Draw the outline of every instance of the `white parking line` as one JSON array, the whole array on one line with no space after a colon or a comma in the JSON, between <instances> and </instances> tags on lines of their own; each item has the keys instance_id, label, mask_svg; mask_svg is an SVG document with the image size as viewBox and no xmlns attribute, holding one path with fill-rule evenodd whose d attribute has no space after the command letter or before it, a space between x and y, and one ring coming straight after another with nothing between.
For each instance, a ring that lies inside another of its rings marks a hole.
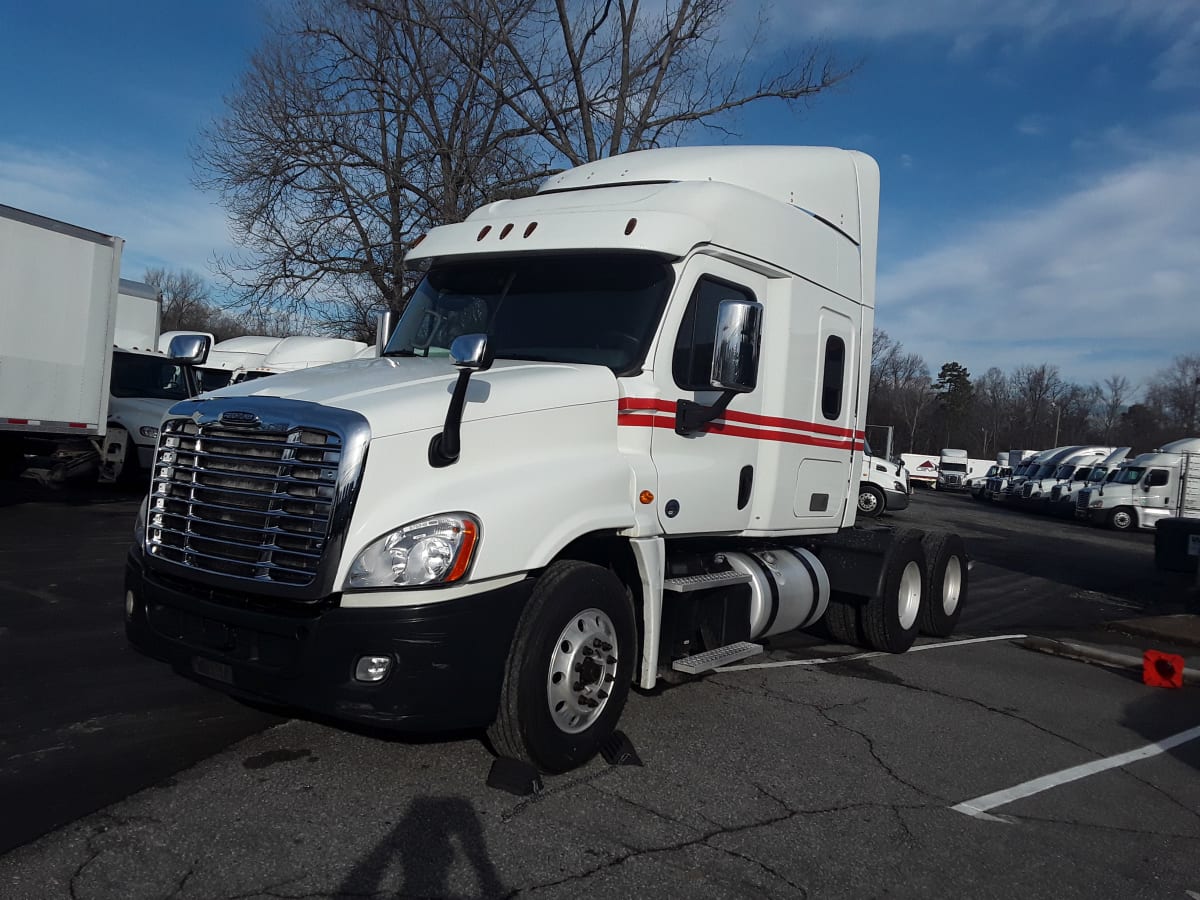
<instances>
[{"instance_id":1,"label":"white parking line","mask_svg":"<svg viewBox=\"0 0 1200 900\"><path fill-rule=\"evenodd\" d=\"M1013 824L1012 818L990 815L989 810L1044 791L1054 787L1133 762L1155 756L1182 744L1200 738L1200 725L1137 749L1070 768L1022 783L1013 787L982 796L950 807L954 811L982 819Z\"/></svg>"},{"instance_id":2,"label":"white parking line","mask_svg":"<svg viewBox=\"0 0 1200 900\"><path fill-rule=\"evenodd\" d=\"M897 656L891 653L875 651L827 658L789 660L750 664L719 667L716 672L726 672L798 666L816 666L878 657ZM910 648L906 653L912 653L943 648L973 644L1026 638L1027 634L1010 634L982 637L917 645Z\"/></svg>"}]
</instances>

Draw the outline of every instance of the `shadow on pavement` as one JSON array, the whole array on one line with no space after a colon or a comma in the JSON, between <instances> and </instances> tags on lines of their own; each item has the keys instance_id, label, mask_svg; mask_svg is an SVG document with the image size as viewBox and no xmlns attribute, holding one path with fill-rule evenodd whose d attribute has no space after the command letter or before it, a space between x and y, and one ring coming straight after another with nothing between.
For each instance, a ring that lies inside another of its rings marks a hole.
<instances>
[{"instance_id":1,"label":"shadow on pavement","mask_svg":"<svg viewBox=\"0 0 1200 900\"><path fill-rule=\"evenodd\" d=\"M504 888L490 860L478 815L467 799L452 797L417 797L412 801L405 816L376 848L353 868L340 885L339 895L370 896L381 894L390 869L398 863L402 870L402 881L395 896L444 897L461 895L450 888L450 873L459 854L471 865L477 883L477 897L491 897L504 894Z\"/></svg>"},{"instance_id":2,"label":"shadow on pavement","mask_svg":"<svg viewBox=\"0 0 1200 900\"><path fill-rule=\"evenodd\" d=\"M1182 689L1146 688L1146 694L1126 707L1120 724L1151 742L1158 742L1200 725L1200 687L1186 685ZM1170 755L1196 769L1200 769L1200 737L1165 751Z\"/></svg>"}]
</instances>

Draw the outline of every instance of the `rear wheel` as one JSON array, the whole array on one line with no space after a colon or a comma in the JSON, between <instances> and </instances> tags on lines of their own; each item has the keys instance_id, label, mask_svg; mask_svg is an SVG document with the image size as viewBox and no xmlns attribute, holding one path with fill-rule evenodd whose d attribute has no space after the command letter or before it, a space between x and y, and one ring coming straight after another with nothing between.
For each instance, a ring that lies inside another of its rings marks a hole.
<instances>
[{"instance_id":1,"label":"rear wheel","mask_svg":"<svg viewBox=\"0 0 1200 900\"><path fill-rule=\"evenodd\" d=\"M1132 510L1123 506L1113 510L1109 516L1108 523L1109 527L1118 531L1131 531L1136 525L1136 519Z\"/></svg>"},{"instance_id":2,"label":"rear wheel","mask_svg":"<svg viewBox=\"0 0 1200 900\"><path fill-rule=\"evenodd\" d=\"M897 536L895 544L885 560L881 591L867 601L862 610L862 627L867 643L876 650L894 653L904 652L911 647L918 633L918 621L924 590L925 558L920 538Z\"/></svg>"},{"instance_id":3,"label":"rear wheel","mask_svg":"<svg viewBox=\"0 0 1200 900\"><path fill-rule=\"evenodd\" d=\"M923 547L926 559L925 576L925 596L919 619L919 630L925 634L938 637L949 637L955 629L967 596L968 584L968 562L963 541L957 534L945 533L929 533L923 540Z\"/></svg>"},{"instance_id":4,"label":"rear wheel","mask_svg":"<svg viewBox=\"0 0 1200 900\"><path fill-rule=\"evenodd\" d=\"M853 646L861 646L865 643L862 634L859 609L856 603L857 598L853 595L834 592L830 599L826 613L822 621L831 638L836 642Z\"/></svg>"},{"instance_id":5,"label":"rear wheel","mask_svg":"<svg viewBox=\"0 0 1200 900\"><path fill-rule=\"evenodd\" d=\"M623 585L609 570L586 562L567 560L552 564L540 578L521 617L507 663L497 717L487 733L497 754L530 761L546 772L563 772L591 759L614 730L629 692L636 653L636 632L633 611Z\"/></svg>"},{"instance_id":6,"label":"rear wheel","mask_svg":"<svg viewBox=\"0 0 1200 900\"><path fill-rule=\"evenodd\" d=\"M858 498L857 507L860 514L869 517L877 517L885 510L885 498L883 492L876 486L869 484L861 484Z\"/></svg>"}]
</instances>

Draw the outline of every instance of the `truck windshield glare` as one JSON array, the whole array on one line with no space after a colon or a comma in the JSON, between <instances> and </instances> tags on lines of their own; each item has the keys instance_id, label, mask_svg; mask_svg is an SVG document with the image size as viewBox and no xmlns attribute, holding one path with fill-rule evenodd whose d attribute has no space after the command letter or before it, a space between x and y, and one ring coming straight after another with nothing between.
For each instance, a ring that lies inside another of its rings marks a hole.
<instances>
[{"instance_id":1,"label":"truck windshield glare","mask_svg":"<svg viewBox=\"0 0 1200 900\"><path fill-rule=\"evenodd\" d=\"M1127 467L1119 472L1114 482L1118 484L1135 484L1140 480L1145 471L1145 467Z\"/></svg>"},{"instance_id":2,"label":"truck windshield glare","mask_svg":"<svg viewBox=\"0 0 1200 900\"><path fill-rule=\"evenodd\" d=\"M111 379L111 394L116 397L125 397L181 400L189 398L187 381L182 367L162 357L116 352L113 356Z\"/></svg>"},{"instance_id":3,"label":"truck windshield glare","mask_svg":"<svg viewBox=\"0 0 1200 900\"><path fill-rule=\"evenodd\" d=\"M434 265L416 289L385 350L385 356L446 356L451 342L462 334L487 333L489 352L497 359L532 360L603 365L622 375L639 370L674 280L672 267L660 256L631 253L591 253L544 256L528 256Z\"/></svg>"}]
</instances>

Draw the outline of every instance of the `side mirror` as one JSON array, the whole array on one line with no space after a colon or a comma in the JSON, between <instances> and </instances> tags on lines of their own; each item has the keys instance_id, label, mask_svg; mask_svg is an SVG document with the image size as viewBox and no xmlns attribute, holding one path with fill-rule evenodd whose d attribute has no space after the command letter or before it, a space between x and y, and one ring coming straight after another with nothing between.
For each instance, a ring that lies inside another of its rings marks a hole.
<instances>
[{"instance_id":1,"label":"side mirror","mask_svg":"<svg viewBox=\"0 0 1200 900\"><path fill-rule=\"evenodd\" d=\"M486 334L468 334L459 336L452 341L449 350L450 359L459 371L442 431L431 439L428 454L430 466L439 468L455 464L460 456L461 446L460 431L468 385L472 372L488 370L493 360L488 350Z\"/></svg>"},{"instance_id":2,"label":"side mirror","mask_svg":"<svg viewBox=\"0 0 1200 900\"><path fill-rule=\"evenodd\" d=\"M478 371L484 371L488 369L493 361L488 351L486 334L468 334L459 336L452 341L449 350L449 355L453 364L461 370Z\"/></svg>"},{"instance_id":3,"label":"side mirror","mask_svg":"<svg viewBox=\"0 0 1200 900\"><path fill-rule=\"evenodd\" d=\"M170 342L168 349L168 357L178 363L190 365L202 365L207 359L210 348L210 340L207 335L193 334L176 335Z\"/></svg>"},{"instance_id":4,"label":"side mirror","mask_svg":"<svg viewBox=\"0 0 1200 900\"><path fill-rule=\"evenodd\" d=\"M737 393L751 392L756 387L763 307L761 303L753 301L728 299L720 301L717 314L710 382L713 387Z\"/></svg>"}]
</instances>

